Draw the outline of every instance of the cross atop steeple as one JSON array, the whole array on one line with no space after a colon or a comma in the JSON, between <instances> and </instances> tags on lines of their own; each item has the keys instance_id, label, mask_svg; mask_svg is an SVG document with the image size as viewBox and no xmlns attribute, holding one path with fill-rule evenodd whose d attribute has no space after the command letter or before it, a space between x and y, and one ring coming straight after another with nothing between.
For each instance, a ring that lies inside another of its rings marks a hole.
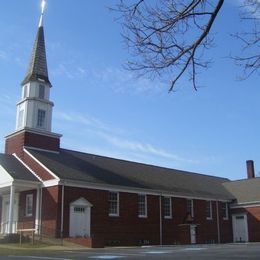
<instances>
[{"instance_id":1,"label":"cross atop steeple","mask_svg":"<svg viewBox=\"0 0 260 260\"><path fill-rule=\"evenodd\" d=\"M42 0L41 7L41 14L40 18L39 27L42 27L43 25L43 17L45 9L46 3L46 1L44 0Z\"/></svg>"},{"instance_id":2,"label":"cross atop steeple","mask_svg":"<svg viewBox=\"0 0 260 260\"><path fill-rule=\"evenodd\" d=\"M50 84L50 82L48 76L48 70L46 57L45 42L44 37L43 20L43 16L46 4L46 0L42 0L41 8L41 13L38 31L37 34L34 45L28 70L24 79L21 84L23 85L31 81L37 81L44 82Z\"/></svg>"}]
</instances>

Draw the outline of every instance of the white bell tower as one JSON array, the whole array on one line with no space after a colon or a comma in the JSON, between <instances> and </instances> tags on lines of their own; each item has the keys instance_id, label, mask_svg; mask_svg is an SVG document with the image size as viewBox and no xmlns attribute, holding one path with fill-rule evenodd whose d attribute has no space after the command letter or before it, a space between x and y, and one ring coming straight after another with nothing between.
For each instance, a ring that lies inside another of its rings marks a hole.
<instances>
[{"instance_id":1,"label":"white bell tower","mask_svg":"<svg viewBox=\"0 0 260 260\"><path fill-rule=\"evenodd\" d=\"M28 128L43 132L51 132L52 114L52 109L54 105L49 99L50 97L50 92L51 84L48 77L48 70L47 65L45 45L43 23L43 17L45 4L44 0L42 2L42 10L37 34L33 49L29 66L28 70L26 74L25 78L21 84L22 86L22 91L21 100L17 104L16 131Z\"/></svg>"},{"instance_id":2,"label":"white bell tower","mask_svg":"<svg viewBox=\"0 0 260 260\"><path fill-rule=\"evenodd\" d=\"M21 84L22 88L21 100L17 104L16 125L15 132L6 136L5 151L8 154L16 153L22 159L24 155L24 147L48 150L51 151L59 152L60 146L60 139L62 135L52 132L52 111L54 103L50 101L50 90L52 86L49 80L44 37L43 19L44 9L46 2L42 0L42 10L38 29L31 57L27 73Z\"/></svg>"}]
</instances>

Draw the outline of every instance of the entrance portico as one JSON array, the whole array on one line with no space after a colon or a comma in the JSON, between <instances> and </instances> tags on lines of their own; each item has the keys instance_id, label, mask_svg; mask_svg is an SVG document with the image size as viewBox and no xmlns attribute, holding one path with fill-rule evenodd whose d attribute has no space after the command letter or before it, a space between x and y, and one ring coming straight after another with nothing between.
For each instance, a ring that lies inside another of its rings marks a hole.
<instances>
[{"instance_id":1,"label":"entrance portico","mask_svg":"<svg viewBox=\"0 0 260 260\"><path fill-rule=\"evenodd\" d=\"M34 224L36 229L38 229L40 217L40 192L41 182L31 173L29 169L24 166L15 156L9 155L0 155L0 187L1 209L1 215L0 213L1 221L1 231L0 229L1 234L9 234L16 233L18 228L19 218L21 215L19 204L21 191L22 192L33 190L37 190L36 200L36 204Z\"/></svg>"}]
</instances>

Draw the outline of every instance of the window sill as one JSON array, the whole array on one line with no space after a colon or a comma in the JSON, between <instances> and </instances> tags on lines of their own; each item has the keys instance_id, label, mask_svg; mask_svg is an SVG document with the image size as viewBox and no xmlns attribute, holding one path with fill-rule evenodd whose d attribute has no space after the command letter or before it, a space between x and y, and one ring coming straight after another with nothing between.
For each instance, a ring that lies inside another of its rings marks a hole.
<instances>
[{"instance_id":1,"label":"window sill","mask_svg":"<svg viewBox=\"0 0 260 260\"><path fill-rule=\"evenodd\" d=\"M147 218L147 215L138 215L138 218Z\"/></svg>"},{"instance_id":2,"label":"window sill","mask_svg":"<svg viewBox=\"0 0 260 260\"><path fill-rule=\"evenodd\" d=\"M109 214L109 217L119 217L119 214Z\"/></svg>"},{"instance_id":3,"label":"window sill","mask_svg":"<svg viewBox=\"0 0 260 260\"><path fill-rule=\"evenodd\" d=\"M172 216L165 216L164 219L172 219Z\"/></svg>"}]
</instances>

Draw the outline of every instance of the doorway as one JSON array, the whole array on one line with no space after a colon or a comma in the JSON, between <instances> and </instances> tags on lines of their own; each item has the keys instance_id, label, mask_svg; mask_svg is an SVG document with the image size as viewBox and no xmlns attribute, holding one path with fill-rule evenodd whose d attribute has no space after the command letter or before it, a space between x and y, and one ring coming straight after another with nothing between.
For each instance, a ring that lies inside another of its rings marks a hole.
<instances>
[{"instance_id":1,"label":"doorway","mask_svg":"<svg viewBox=\"0 0 260 260\"><path fill-rule=\"evenodd\" d=\"M90 237L90 232L91 214L91 210L92 204L83 198L80 198L70 204L70 229L69 236L72 237Z\"/></svg>"},{"instance_id":2,"label":"doorway","mask_svg":"<svg viewBox=\"0 0 260 260\"><path fill-rule=\"evenodd\" d=\"M233 230L233 234L234 242L248 242L248 234L247 219L247 215L245 214L238 214L232 216Z\"/></svg>"}]
</instances>

